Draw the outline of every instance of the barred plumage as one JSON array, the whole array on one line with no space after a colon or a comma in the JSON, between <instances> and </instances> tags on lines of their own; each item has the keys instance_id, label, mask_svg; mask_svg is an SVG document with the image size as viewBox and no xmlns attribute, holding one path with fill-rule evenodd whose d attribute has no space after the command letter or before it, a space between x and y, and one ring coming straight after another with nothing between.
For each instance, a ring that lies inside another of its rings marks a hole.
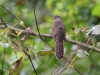
<instances>
[{"instance_id":1,"label":"barred plumage","mask_svg":"<svg viewBox=\"0 0 100 75\"><path fill-rule=\"evenodd\" d=\"M63 22L60 16L54 16L53 19L54 22L52 28L52 36L55 42L56 47L55 51L57 59L59 59L59 60L63 58L64 52L64 47L63 43L65 38L65 27Z\"/></svg>"}]
</instances>

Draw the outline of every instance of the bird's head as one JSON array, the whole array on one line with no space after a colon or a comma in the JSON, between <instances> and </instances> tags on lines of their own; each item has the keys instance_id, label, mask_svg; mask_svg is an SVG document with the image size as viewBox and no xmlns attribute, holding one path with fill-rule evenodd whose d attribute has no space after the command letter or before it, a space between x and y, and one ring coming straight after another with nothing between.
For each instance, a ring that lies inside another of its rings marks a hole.
<instances>
[{"instance_id":1,"label":"bird's head","mask_svg":"<svg viewBox=\"0 0 100 75\"><path fill-rule=\"evenodd\" d=\"M59 16L57 15L53 17L53 21L62 21L62 18Z\"/></svg>"}]
</instances>

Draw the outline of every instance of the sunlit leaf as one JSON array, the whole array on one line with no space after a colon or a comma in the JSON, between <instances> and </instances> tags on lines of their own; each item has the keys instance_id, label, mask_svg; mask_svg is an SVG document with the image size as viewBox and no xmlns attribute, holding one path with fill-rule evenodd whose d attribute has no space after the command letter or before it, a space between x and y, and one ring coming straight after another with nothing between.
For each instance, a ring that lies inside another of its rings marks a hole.
<instances>
[{"instance_id":1,"label":"sunlit leaf","mask_svg":"<svg viewBox=\"0 0 100 75\"><path fill-rule=\"evenodd\" d=\"M7 33L12 29L9 27L6 28L2 29L4 28L0 28L0 32L6 32Z\"/></svg>"},{"instance_id":2,"label":"sunlit leaf","mask_svg":"<svg viewBox=\"0 0 100 75\"><path fill-rule=\"evenodd\" d=\"M93 16L97 16L100 17L100 9L99 11L100 7L100 4L98 4L93 8L92 13Z\"/></svg>"},{"instance_id":3,"label":"sunlit leaf","mask_svg":"<svg viewBox=\"0 0 100 75\"><path fill-rule=\"evenodd\" d=\"M23 31L18 31L17 33L18 37L22 32Z\"/></svg>"},{"instance_id":4,"label":"sunlit leaf","mask_svg":"<svg viewBox=\"0 0 100 75\"><path fill-rule=\"evenodd\" d=\"M51 51L41 50L43 51L37 51L36 53L42 56L49 55L49 56L53 56L55 54Z\"/></svg>"}]
</instances>

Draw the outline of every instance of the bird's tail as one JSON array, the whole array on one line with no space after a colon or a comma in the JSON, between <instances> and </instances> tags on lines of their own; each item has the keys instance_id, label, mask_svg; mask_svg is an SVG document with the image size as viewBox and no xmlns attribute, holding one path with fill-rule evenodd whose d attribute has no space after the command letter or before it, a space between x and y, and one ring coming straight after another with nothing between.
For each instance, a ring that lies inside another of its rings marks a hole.
<instances>
[{"instance_id":1,"label":"bird's tail","mask_svg":"<svg viewBox=\"0 0 100 75\"><path fill-rule=\"evenodd\" d=\"M63 40L59 40L61 41L57 41L56 44L56 56L58 60L62 59L64 54L64 47L63 43L64 45Z\"/></svg>"}]
</instances>

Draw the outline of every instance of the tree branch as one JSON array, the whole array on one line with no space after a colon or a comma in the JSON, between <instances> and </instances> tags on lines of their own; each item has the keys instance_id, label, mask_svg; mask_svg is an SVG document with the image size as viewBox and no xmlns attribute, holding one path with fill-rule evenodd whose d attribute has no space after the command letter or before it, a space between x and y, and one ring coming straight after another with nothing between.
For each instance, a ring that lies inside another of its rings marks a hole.
<instances>
[{"instance_id":1,"label":"tree branch","mask_svg":"<svg viewBox=\"0 0 100 75\"><path fill-rule=\"evenodd\" d=\"M77 45L80 45L80 43L82 47L87 48L87 50L90 50L88 51L92 50L92 51L100 53L100 49L92 46L90 46L84 43L77 41L67 38L66 37L65 42L66 42ZM27 33L27 31L25 30L20 29L8 26L8 27L6 27L7 29L9 27L11 30L18 31L22 31L23 33ZM49 34L41 34L40 36L45 38L49 38L52 39L52 36ZM39 33L33 32L33 30L30 34L30 35L35 36L39 36ZM0 28L4 29L5 27L4 25L0 25Z\"/></svg>"}]
</instances>

